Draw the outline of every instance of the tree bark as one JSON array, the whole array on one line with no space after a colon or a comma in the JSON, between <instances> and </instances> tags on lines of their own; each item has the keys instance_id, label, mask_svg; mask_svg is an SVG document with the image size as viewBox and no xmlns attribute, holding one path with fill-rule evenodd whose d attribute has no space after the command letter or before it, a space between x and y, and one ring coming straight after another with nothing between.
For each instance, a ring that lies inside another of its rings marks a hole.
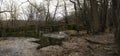
<instances>
[{"instance_id":1,"label":"tree bark","mask_svg":"<svg viewBox=\"0 0 120 56\"><path fill-rule=\"evenodd\" d=\"M113 18L116 20L115 25L115 29L116 27L115 32L115 40L118 45L118 50L120 50L120 0L112 0L112 4L113 8L112 6L113 10L112 9L113 13ZM118 51L118 56L120 56L120 51Z\"/></svg>"},{"instance_id":2,"label":"tree bark","mask_svg":"<svg viewBox=\"0 0 120 56\"><path fill-rule=\"evenodd\" d=\"M96 34L97 33L100 31L100 24L98 16L98 4L97 0L90 0L91 8L91 16L93 21L92 24L92 28L91 29L92 33Z\"/></svg>"},{"instance_id":3,"label":"tree bark","mask_svg":"<svg viewBox=\"0 0 120 56\"><path fill-rule=\"evenodd\" d=\"M101 20L101 25L102 29L101 27L101 32L109 32L109 28L108 15L108 0L102 0L100 1L101 5L101 9L100 7L101 11L101 16L100 14Z\"/></svg>"}]
</instances>

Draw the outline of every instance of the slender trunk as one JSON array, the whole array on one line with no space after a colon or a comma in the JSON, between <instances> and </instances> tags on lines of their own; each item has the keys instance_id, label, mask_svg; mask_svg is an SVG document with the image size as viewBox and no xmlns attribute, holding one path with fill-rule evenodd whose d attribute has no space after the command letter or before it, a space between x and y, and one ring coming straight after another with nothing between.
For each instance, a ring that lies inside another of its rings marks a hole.
<instances>
[{"instance_id":1,"label":"slender trunk","mask_svg":"<svg viewBox=\"0 0 120 56\"><path fill-rule=\"evenodd\" d=\"M67 16L68 16L66 3L65 0L63 0L64 2L64 7L65 17L65 21L66 27L68 24L68 20Z\"/></svg>"},{"instance_id":2,"label":"slender trunk","mask_svg":"<svg viewBox=\"0 0 120 56\"><path fill-rule=\"evenodd\" d=\"M58 0L55 10L53 17L53 21L54 21L56 14L59 4L59 0Z\"/></svg>"},{"instance_id":3,"label":"slender trunk","mask_svg":"<svg viewBox=\"0 0 120 56\"><path fill-rule=\"evenodd\" d=\"M47 9L48 7L46 18L45 17L46 24L47 26L47 20L48 22L50 11L49 13L50 8L49 10L50 4L50 0L48 0Z\"/></svg>"},{"instance_id":4,"label":"slender trunk","mask_svg":"<svg viewBox=\"0 0 120 56\"><path fill-rule=\"evenodd\" d=\"M69 0L72 4L73 2L75 13L75 20L74 18L75 23L78 23L78 19L77 21L78 17L78 12L77 5L78 2L78 7L79 5L80 6L80 2L77 0L77 4L76 2L71 0ZM80 8L80 7L79 7L79 8Z\"/></svg>"}]
</instances>

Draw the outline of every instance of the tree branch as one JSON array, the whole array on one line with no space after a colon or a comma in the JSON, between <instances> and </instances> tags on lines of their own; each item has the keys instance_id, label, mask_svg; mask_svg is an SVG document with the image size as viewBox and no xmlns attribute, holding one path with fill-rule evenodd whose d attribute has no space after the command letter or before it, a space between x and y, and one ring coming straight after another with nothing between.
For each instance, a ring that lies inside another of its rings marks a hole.
<instances>
[{"instance_id":1,"label":"tree branch","mask_svg":"<svg viewBox=\"0 0 120 56\"><path fill-rule=\"evenodd\" d=\"M41 10L35 5L30 2L30 0L27 0L29 3L31 5L35 8L40 12L43 11Z\"/></svg>"},{"instance_id":2,"label":"tree branch","mask_svg":"<svg viewBox=\"0 0 120 56\"><path fill-rule=\"evenodd\" d=\"M21 2L21 4L17 7L19 7L25 3L29 2L27 1L23 2Z\"/></svg>"},{"instance_id":3,"label":"tree branch","mask_svg":"<svg viewBox=\"0 0 120 56\"><path fill-rule=\"evenodd\" d=\"M0 11L0 13L10 12L14 12L12 11Z\"/></svg>"},{"instance_id":4,"label":"tree branch","mask_svg":"<svg viewBox=\"0 0 120 56\"><path fill-rule=\"evenodd\" d=\"M77 10L76 4L77 3L71 0L69 0L70 2L74 4L74 9Z\"/></svg>"}]
</instances>

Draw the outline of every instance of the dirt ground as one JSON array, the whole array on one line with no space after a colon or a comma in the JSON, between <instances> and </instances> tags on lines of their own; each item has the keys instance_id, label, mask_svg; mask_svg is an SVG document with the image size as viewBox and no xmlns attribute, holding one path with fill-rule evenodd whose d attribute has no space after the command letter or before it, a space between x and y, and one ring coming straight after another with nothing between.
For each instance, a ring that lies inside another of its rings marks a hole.
<instances>
[{"instance_id":1,"label":"dirt ground","mask_svg":"<svg viewBox=\"0 0 120 56\"><path fill-rule=\"evenodd\" d=\"M30 41L33 41L37 40L39 39L31 38L17 38L19 37L11 38L13 37L4 40L0 40L0 56L117 56L117 52L116 45L114 39L114 35L112 34L102 34L102 35L86 36L72 36L68 37L68 39L67 40L62 42L63 44L59 46L60 45L53 45L41 48L42 49L37 50L36 47L40 44L37 44Z\"/></svg>"}]
</instances>

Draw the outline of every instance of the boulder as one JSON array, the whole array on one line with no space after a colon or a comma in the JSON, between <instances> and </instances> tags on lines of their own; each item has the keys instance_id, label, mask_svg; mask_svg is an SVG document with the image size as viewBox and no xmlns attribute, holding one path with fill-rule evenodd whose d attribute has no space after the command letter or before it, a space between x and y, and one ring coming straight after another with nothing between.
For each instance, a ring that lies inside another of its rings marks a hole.
<instances>
[{"instance_id":1,"label":"boulder","mask_svg":"<svg viewBox=\"0 0 120 56\"><path fill-rule=\"evenodd\" d=\"M83 36L87 35L87 31L85 30L81 31L80 30L78 34L82 36Z\"/></svg>"},{"instance_id":2,"label":"boulder","mask_svg":"<svg viewBox=\"0 0 120 56\"><path fill-rule=\"evenodd\" d=\"M68 35L63 32L58 32L60 33L53 33L43 34L43 37L40 38L40 40L36 41L33 42L40 44L40 47L39 45L37 49L39 49L43 47L46 47L52 45L62 45L62 42L67 36Z\"/></svg>"},{"instance_id":3,"label":"boulder","mask_svg":"<svg viewBox=\"0 0 120 56\"><path fill-rule=\"evenodd\" d=\"M76 30L66 30L66 33L71 36L75 36L79 34L78 33Z\"/></svg>"}]
</instances>

